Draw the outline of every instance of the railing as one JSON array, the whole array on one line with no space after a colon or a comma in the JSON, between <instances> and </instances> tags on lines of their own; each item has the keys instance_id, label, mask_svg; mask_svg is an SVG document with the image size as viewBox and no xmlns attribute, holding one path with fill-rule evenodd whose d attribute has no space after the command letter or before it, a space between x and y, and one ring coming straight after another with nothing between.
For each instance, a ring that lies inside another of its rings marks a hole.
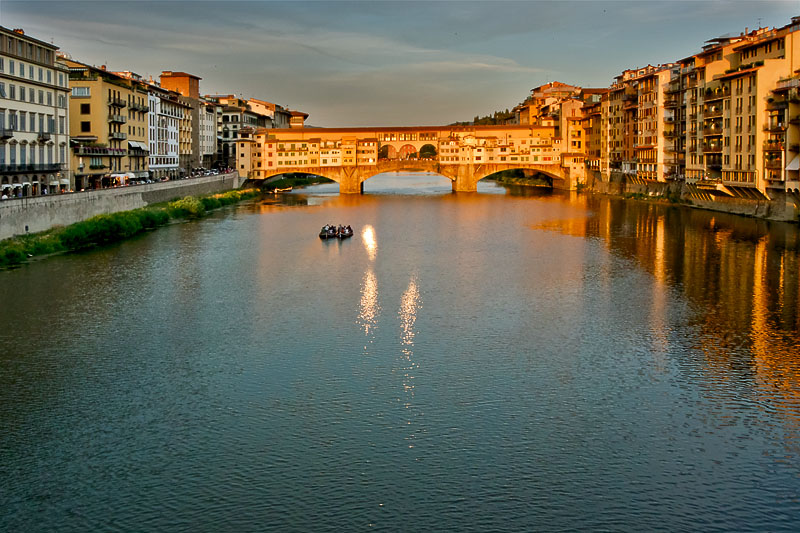
<instances>
[{"instance_id":1,"label":"railing","mask_svg":"<svg viewBox=\"0 0 800 533\"><path fill-rule=\"evenodd\" d=\"M120 107L125 107L127 106L127 102L120 98L112 97L108 99L111 106Z\"/></svg>"},{"instance_id":2,"label":"railing","mask_svg":"<svg viewBox=\"0 0 800 533\"><path fill-rule=\"evenodd\" d=\"M723 133L721 128L704 128L702 133L706 136L721 136Z\"/></svg>"},{"instance_id":3,"label":"railing","mask_svg":"<svg viewBox=\"0 0 800 533\"><path fill-rule=\"evenodd\" d=\"M38 172L57 172L63 169L61 164L9 164L7 165L0 165L0 173Z\"/></svg>"},{"instance_id":4,"label":"railing","mask_svg":"<svg viewBox=\"0 0 800 533\"><path fill-rule=\"evenodd\" d=\"M780 159L776 159L774 160L770 160L766 161L765 166L766 169L781 170L782 168L782 163Z\"/></svg>"},{"instance_id":5,"label":"railing","mask_svg":"<svg viewBox=\"0 0 800 533\"><path fill-rule=\"evenodd\" d=\"M706 102L711 101L718 100L730 96L730 88L723 88L725 89L707 90L704 95L704 99Z\"/></svg>"},{"instance_id":6,"label":"railing","mask_svg":"<svg viewBox=\"0 0 800 533\"><path fill-rule=\"evenodd\" d=\"M13 129L9 128L0 128L0 139L8 139L13 137L14 131Z\"/></svg>"},{"instance_id":7,"label":"railing","mask_svg":"<svg viewBox=\"0 0 800 533\"><path fill-rule=\"evenodd\" d=\"M126 123L128 118L122 115L114 114L110 114L108 117L109 122L116 123Z\"/></svg>"},{"instance_id":8,"label":"railing","mask_svg":"<svg viewBox=\"0 0 800 533\"><path fill-rule=\"evenodd\" d=\"M149 106L137 103L131 103L129 107L131 110L145 113L149 112Z\"/></svg>"},{"instance_id":9,"label":"railing","mask_svg":"<svg viewBox=\"0 0 800 533\"><path fill-rule=\"evenodd\" d=\"M704 144L702 147L704 153L720 153L722 150L722 144L720 143L713 143L709 144Z\"/></svg>"},{"instance_id":10,"label":"railing","mask_svg":"<svg viewBox=\"0 0 800 533\"><path fill-rule=\"evenodd\" d=\"M79 156L123 156L127 155L127 150L123 149L102 147L86 146L79 146L75 148L75 154Z\"/></svg>"},{"instance_id":11,"label":"railing","mask_svg":"<svg viewBox=\"0 0 800 533\"><path fill-rule=\"evenodd\" d=\"M51 133L47 132L39 132L36 138L40 141L49 141L51 138Z\"/></svg>"},{"instance_id":12,"label":"railing","mask_svg":"<svg viewBox=\"0 0 800 533\"><path fill-rule=\"evenodd\" d=\"M109 134L109 138L115 140L123 140L127 139L127 134L122 132L110 132Z\"/></svg>"},{"instance_id":13,"label":"railing","mask_svg":"<svg viewBox=\"0 0 800 533\"><path fill-rule=\"evenodd\" d=\"M773 132L780 132L785 131L786 127L785 124L781 123L776 123L772 124L768 124L764 126L764 131Z\"/></svg>"},{"instance_id":14,"label":"railing","mask_svg":"<svg viewBox=\"0 0 800 533\"><path fill-rule=\"evenodd\" d=\"M704 117L707 118L713 118L720 117L723 115L723 111L720 107L719 109L713 109L705 110L704 113Z\"/></svg>"},{"instance_id":15,"label":"railing","mask_svg":"<svg viewBox=\"0 0 800 533\"><path fill-rule=\"evenodd\" d=\"M792 79L779 80L777 83L776 90L784 90L797 87L800 87L800 79L796 78L790 78Z\"/></svg>"},{"instance_id":16,"label":"railing","mask_svg":"<svg viewBox=\"0 0 800 533\"><path fill-rule=\"evenodd\" d=\"M765 141L763 144L763 150L771 152L778 151L778 152L783 151L784 147L783 142L775 142Z\"/></svg>"}]
</instances>

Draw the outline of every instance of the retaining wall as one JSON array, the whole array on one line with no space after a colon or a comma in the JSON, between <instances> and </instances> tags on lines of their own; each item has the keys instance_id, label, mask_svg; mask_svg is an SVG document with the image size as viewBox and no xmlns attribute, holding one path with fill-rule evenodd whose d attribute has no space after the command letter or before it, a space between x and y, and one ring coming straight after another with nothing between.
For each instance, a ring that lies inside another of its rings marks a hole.
<instances>
[{"instance_id":1,"label":"retaining wall","mask_svg":"<svg viewBox=\"0 0 800 533\"><path fill-rule=\"evenodd\" d=\"M84 220L96 215L141 208L145 206L186 196L204 195L234 189L240 187L240 178L237 172L233 173L117 188L0 201L0 240L27 233L34 233L47 230L57 226L64 226Z\"/></svg>"}]
</instances>

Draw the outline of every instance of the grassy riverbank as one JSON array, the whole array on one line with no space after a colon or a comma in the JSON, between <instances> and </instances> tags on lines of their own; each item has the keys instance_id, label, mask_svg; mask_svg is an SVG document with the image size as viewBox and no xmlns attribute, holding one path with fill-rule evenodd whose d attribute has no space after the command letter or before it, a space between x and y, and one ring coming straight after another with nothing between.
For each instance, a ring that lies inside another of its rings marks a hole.
<instances>
[{"instance_id":1,"label":"grassy riverbank","mask_svg":"<svg viewBox=\"0 0 800 533\"><path fill-rule=\"evenodd\" d=\"M170 202L139 209L95 216L81 222L35 234L21 236L0 241L0 268L17 265L32 257L67 251L78 250L120 241L174 221L203 217L210 211L228 205L259 196L260 192L257 188L231 191L200 197L189 196Z\"/></svg>"}]
</instances>

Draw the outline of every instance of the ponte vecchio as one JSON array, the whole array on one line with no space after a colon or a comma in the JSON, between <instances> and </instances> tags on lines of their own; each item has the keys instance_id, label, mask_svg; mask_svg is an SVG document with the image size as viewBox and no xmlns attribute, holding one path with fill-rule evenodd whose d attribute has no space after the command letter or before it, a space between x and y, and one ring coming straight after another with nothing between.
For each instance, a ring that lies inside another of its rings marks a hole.
<instances>
[{"instance_id":1,"label":"ponte vecchio","mask_svg":"<svg viewBox=\"0 0 800 533\"><path fill-rule=\"evenodd\" d=\"M554 188L571 190L584 180L584 155L580 148L569 150L575 146L580 147L581 133L579 125L562 138L559 128L551 126L503 125L497 126L383 127L373 128L318 128L260 129L253 131L250 137L238 140L237 152L241 173L248 172L251 179L264 180L277 175L299 172L324 176L339 183L340 193L361 193L366 180L381 173L397 171L427 171L437 173L451 180L454 192L475 192L478 180L504 170L523 169L543 174L551 179Z\"/></svg>"}]
</instances>

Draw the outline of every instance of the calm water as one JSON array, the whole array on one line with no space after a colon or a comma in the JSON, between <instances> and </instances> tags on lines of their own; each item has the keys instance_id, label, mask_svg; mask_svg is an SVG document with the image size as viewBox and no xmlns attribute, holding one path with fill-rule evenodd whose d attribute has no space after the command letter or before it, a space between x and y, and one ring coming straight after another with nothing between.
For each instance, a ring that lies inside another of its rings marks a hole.
<instances>
[{"instance_id":1,"label":"calm water","mask_svg":"<svg viewBox=\"0 0 800 533\"><path fill-rule=\"evenodd\" d=\"M533 190L508 190L483 182L478 194L454 195L437 176L392 176L370 179L365 196L338 197L335 186L321 186L220 212L202 221L171 226L116 246L39 261L0 275L0 531L522 531L580 530L763 531L796 530L800 519L800 271L798 228L693 210ZM357 234L349 241L322 242L315 235L327 223L351 223Z\"/></svg>"}]
</instances>

